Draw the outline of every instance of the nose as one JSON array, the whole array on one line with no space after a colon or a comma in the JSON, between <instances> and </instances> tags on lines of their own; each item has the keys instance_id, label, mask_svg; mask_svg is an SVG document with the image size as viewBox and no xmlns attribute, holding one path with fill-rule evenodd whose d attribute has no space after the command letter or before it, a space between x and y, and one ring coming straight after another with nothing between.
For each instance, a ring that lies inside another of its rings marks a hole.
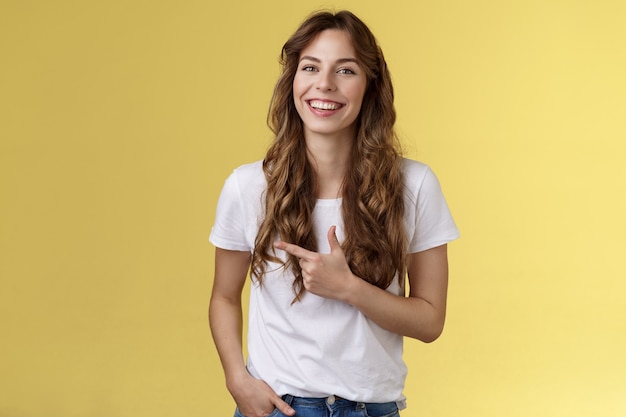
<instances>
[{"instance_id":1,"label":"nose","mask_svg":"<svg viewBox=\"0 0 626 417\"><path fill-rule=\"evenodd\" d=\"M326 91L334 91L336 87L334 82L333 75L332 71L323 71L319 73L316 88L317 90Z\"/></svg>"}]
</instances>

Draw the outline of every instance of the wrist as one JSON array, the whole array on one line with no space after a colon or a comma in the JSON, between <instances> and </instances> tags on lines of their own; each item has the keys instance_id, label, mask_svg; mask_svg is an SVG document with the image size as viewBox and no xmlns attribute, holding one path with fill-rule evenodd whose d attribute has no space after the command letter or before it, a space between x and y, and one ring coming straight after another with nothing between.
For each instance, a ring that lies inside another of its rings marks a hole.
<instances>
[{"instance_id":1,"label":"wrist","mask_svg":"<svg viewBox=\"0 0 626 417\"><path fill-rule=\"evenodd\" d=\"M237 370L226 375L226 386L229 392L232 394L240 389L244 385L248 383L248 379L252 377L244 366L243 368Z\"/></svg>"},{"instance_id":2,"label":"wrist","mask_svg":"<svg viewBox=\"0 0 626 417\"><path fill-rule=\"evenodd\" d=\"M362 285L367 283L362 279L351 272L347 280L348 283L346 289L346 293L343 301L351 305L356 307L358 303L359 295L362 290Z\"/></svg>"}]
</instances>

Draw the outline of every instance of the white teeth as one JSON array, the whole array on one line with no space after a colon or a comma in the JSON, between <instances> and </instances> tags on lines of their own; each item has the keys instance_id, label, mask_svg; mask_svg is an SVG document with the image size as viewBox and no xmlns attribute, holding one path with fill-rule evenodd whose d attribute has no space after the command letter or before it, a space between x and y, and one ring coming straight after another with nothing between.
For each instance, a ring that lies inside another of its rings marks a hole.
<instances>
[{"instance_id":1,"label":"white teeth","mask_svg":"<svg viewBox=\"0 0 626 417\"><path fill-rule=\"evenodd\" d=\"M319 101L311 101L310 103L311 107L322 110L335 110L340 107L338 105L334 103Z\"/></svg>"}]
</instances>

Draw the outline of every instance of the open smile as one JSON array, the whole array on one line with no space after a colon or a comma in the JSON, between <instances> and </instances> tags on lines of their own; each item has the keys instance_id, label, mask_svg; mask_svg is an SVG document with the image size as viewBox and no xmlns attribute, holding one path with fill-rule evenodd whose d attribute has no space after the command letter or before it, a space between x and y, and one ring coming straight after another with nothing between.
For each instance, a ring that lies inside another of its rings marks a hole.
<instances>
[{"instance_id":1,"label":"open smile","mask_svg":"<svg viewBox=\"0 0 626 417\"><path fill-rule=\"evenodd\" d=\"M307 100L308 105L315 113L326 114L335 112L345 106L344 104L332 101L322 100L312 99L314 100Z\"/></svg>"}]
</instances>

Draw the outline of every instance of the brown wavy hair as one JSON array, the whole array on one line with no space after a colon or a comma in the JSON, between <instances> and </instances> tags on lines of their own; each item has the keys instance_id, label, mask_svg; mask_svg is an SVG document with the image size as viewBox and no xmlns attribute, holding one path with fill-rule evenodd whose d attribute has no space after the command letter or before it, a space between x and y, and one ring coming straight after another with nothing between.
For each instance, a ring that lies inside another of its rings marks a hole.
<instances>
[{"instance_id":1,"label":"brown wavy hair","mask_svg":"<svg viewBox=\"0 0 626 417\"><path fill-rule=\"evenodd\" d=\"M383 289L387 288L397 274L402 286L406 269L406 251L407 245L403 221L404 211L402 161L399 142L394 131L396 117L392 82L382 51L370 29L351 12L343 11L336 13L322 11L314 14L304 21L283 47L280 61L282 73L275 87L268 115L268 124L275 136L263 162L263 168L267 183L265 198L265 215L256 238L251 267L252 276L262 284L263 276L269 262L276 262L292 270L295 277L293 284L295 296L294 302L300 300L305 290L302 281L301 269L296 257L289 255L285 264L276 256L272 245L277 238L317 252L317 242L313 232L312 213L316 203L316 177L307 157L302 123L294 104L293 83L301 52L320 32L331 29L346 31L351 37L358 64L366 72L367 84L360 113L356 121L357 133L342 190L342 210L345 238L342 246L352 273Z\"/></svg>"}]
</instances>

